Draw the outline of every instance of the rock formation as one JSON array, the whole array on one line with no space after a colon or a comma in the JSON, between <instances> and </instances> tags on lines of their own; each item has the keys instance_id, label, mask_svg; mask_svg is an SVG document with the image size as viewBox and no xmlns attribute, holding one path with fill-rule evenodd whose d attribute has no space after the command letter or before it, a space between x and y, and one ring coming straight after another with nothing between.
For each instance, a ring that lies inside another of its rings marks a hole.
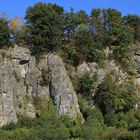
<instances>
[{"instance_id":1,"label":"rock formation","mask_svg":"<svg viewBox=\"0 0 140 140\"><path fill-rule=\"evenodd\" d=\"M73 87L62 60L59 56L51 54L40 59L39 63L37 63L35 57L31 55L30 51L28 49L16 46L13 48L5 51L1 49L0 56L0 65L1 63L0 70L0 126L7 124L11 122L17 122L17 115L25 115L34 118L35 116L35 107L33 103L33 96L39 96L45 98L49 100L50 96L52 97L56 105L57 111L59 115L66 115L71 118L75 119L80 112L76 94ZM39 83L42 79L42 70L44 70L50 74L51 80L50 78L51 84L44 86Z\"/></svg>"},{"instance_id":2,"label":"rock formation","mask_svg":"<svg viewBox=\"0 0 140 140\"><path fill-rule=\"evenodd\" d=\"M56 110L59 115L64 115L68 116L72 119L75 119L78 115L82 116L79 108L77 96L72 82L69 76L73 76L75 75L82 76L86 73L90 73L92 75L97 75L97 85L101 83L104 79L107 73L114 72L118 78L118 81L120 84L126 80L128 76L127 73L123 72L119 66L113 60L107 62L105 68L100 68L98 64L94 62L92 63L88 63L84 62L75 68L67 65L68 67L72 69L71 75L69 75L69 70L67 71L65 64L62 59L62 58L55 54L50 54L43 56L37 63L35 57L31 55L30 51L26 48L15 46L16 47L6 50L0 50L0 126L8 124L11 122L17 122L17 115L25 115L34 118L36 115L36 109L34 103L34 97L42 97L49 101L51 97L56 106ZM137 52L134 58L138 74L140 72L140 53ZM46 85L41 84L42 78L42 73L43 69L49 77L49 83ZM138 75L137 80L137 84L140 85L140 79Z\"/></svg>"},{"instance_id":3,"label":"rock formation","mask_svg":"<svg viewBox=\"0 0 140 140\"><path fill-rule=\"evenodd\" d=\"M54 99L55 104L56 102L57 110L59 115L67 115L72 118L74 117L75 118L78 112L80 115L79 107L76 94L74 88L66 70L64 64L62 60L59 56L51 54L51 55L48 56L48 66L49 70L51 73L51 88L50 86L51 91L51 95Z\"/></svg>"}]
</instances>

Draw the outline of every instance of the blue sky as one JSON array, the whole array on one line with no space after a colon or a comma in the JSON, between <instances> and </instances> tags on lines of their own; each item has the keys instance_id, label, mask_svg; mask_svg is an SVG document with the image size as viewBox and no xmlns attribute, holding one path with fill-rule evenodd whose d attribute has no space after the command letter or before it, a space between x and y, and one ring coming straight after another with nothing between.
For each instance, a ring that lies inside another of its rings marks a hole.
<instances>
[{"instance_id":1,"label":"blue sky","mask_svg":"<svg viewBox=\"0 0 140 140\"><path fill-rule=\"evenodd\" d=\"M85 10L88 14L89 14L92 8L113 8L117 9L123 13L125 15L129 13L132 14L136 14L140 15L140 0L0 0L0 13L5 12L7 12L10 18L16 16L21 17L19 18L24 17L25 12L26 10L29 6L41 1L42 2L46 2L46 3L50 2L55 3L59 5L63 6L66 11L69 11L70 7L72 7L77 11L81 9Z\"/></svg>"}]
</instances>

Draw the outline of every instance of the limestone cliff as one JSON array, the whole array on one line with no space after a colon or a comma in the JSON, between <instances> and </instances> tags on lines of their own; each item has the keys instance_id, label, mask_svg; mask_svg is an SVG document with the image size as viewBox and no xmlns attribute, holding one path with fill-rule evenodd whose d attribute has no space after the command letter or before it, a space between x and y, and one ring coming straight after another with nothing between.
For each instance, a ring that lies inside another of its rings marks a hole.
<instances>
[{"instance_id":1,"label":"limestone cliff","mask_svg":"<svg viewBox=\"0 0 140 140\"><path fill-rule=\"evenodd\" d=\"M68 75L63 62L59 56L51 54L40 59L40 60L37 64L35 57L31 55L30 51L28 49L16 46L14 48L7 50L1 50L0 54L0 111L0 126L7 124L11 122L17 122L17 115L25 115L34 118L36 112L35 107L33 103L33 99L36 95L44 98L47 100L49 100L51 96L53 100L56 105L57 111L59 115L66 115L73 119L75 119L80 112L76 94L71 81ZM46 74L50 75L50 82L47 86L41 84L42 78L42 70L46 71Z\"/></svg>"},{"instance_id":2,"label":"limestone cliff","mask_svg":"<svg viewBox=\"0 0 140 140\"><path fill-rule=\"evenodd\" d=\"M16 46L7 50L0 50L0 126L8 124L11 122L17 122L17 115L25 115L34 118L36 115L36 110L34 102L34 97L41 97L49 101L51 98L56 106L56 110L58 115L66 115L72 119L76 119L77 115L82 117L81 113L79 108L78 101L75 89L70 77L77 75L80 76L84 75L85 73L89 73L97 76L97 86L104 80L104 77L108 74L115 73L117 78L117 82L121 84L126 81L129 77L129 75L121 69L121 67L116 64L114 60L108 61L106 63L106 68L101 68L96 62L90 63L84 62L75 68L67 65L63 62L62 58L55 54L49 54L44 56L37 62L34 56L31 55L29 49L21 47ZM134 58L137 70L137 73L140 73L140 55L137 51ZM44 81L42 74L43 70L45 72L45 76L48 76L48 81ZM139 75L136 79L136 84L140 86L140 80Z\"/></svg>"}]
</instances>

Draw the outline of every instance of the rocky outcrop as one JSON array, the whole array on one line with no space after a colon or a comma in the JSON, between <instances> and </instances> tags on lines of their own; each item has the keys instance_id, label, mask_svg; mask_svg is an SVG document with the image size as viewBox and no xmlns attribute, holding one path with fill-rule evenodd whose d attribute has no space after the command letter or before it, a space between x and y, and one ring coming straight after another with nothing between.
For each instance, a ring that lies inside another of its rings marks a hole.
<instances>
[{"instance_id":1,"label":"rocky outcrop","mask_svg":"<svg viewBox=\"0 0 140 140\"><path fill-rule=\"evenodd\" d=\"M117 66L114 60L110 61L108 61L105 68L100 68L98 64L95 62L92 63L88 63L84 62L77 67L77 74L78 76L82 76L87 73L91 74L92 75L96 75L97 79L97 83L100 84L102 82L103 82L104 79L106 75L110 73L110 74L113 73L115 77L116 75L117 79L119 84L120 82L120 84L124 82L127 78L128 74L127 76L127 73L122 71L120 66Z\"/></svg>"},{"instance_id":2,"label":"rocky outcrop","mask_svg":"<svg viewBox=\"0 0 140 140\"><path fill-rule=\"evenodd\" d=\"M16 87L14 87L16 83L16 81L12 71L13 69L12 65L9 60L4 59L4 61L2 57L0 57L0 124L1 126L12 121L12 122L16 122L17 120L16 112L15 110L14 103L13 98L14 100L14 96L13 89Z\"/></svg>"},{"instance_id":3,"label":"rocky outcrop","mask_svg":"<svg viewBox=\"0 0 140 140\"><path fill-rule=\"evenodd\" d=\"M35 96L42 97L49 101L51 96L56 105L57 111L59 115L66 115L73 119L75 119L80 112L76 94L72 84L65 68L64 64L62 60L59 56L53 54L46 56L42 57L37 64L35 57L31 55L30 51L28 49L16 46L14 48L7 50L1 50L0 53L0 90L0 126L8 124L11 122L17 122L17 115L25 115L34 118L36 111L33 100ZM41 85L42 77L42 69L50 75L50 84L46 85Z\"/></svg>"},{"instance_id":4,"label":"rocky outcrop","mask_svg":"<svg viewBox=\"0 0 140 140\"><path fill-rule=\"evenodd\" d=\"M135 52L134 57L135 64L137 76L136 74L136 81L135 82L138 88L136 89L138 89L138 93L140 93L140 51L139 50Z\"/></svg>"},{"instance_id":5,"label":"rocky outcrop","mask_svg":"<svg viewBox=\"0 0 140 140\"><path fill-rule=\"evenodd\" d=\"M29 50L21 47L16 46L8 50L0 50L0 126L8 124L11 122L17 122L17 115L25 115L34 118L36 115L36 110L34 101L34 97L41 97L47 101L52 100L56 106L56 110L59 115L64 115L68 116L72 119L76 119L77 115L82 117L79 107L78 102L77 96L71 79L72 78L77 75L81 77L88 72L93 78L95 74L97 79L95 89L102 82L107 74L112 74L117 77L116 81L120 84L126 81L128 74L121 69L121 67L116 64L114 60L107 61L106 66L101 68L96 62L88 63L84 62L78 66L76 68L70 65L65 65L61 57L57 55L53 54L49 54L44 56L37 62L34 56L32 56ZM140 53L137 52L134 58L137 70L140 75ZM47 84L41 84L43 80L42 73L45 70L45 75L49 77ZM136 83L140 88L140 78L138 74ZM106 51L106 55L112 53L107 50ZM93 96L95 95L93 92Z\"/></svg>"},{"instance_id":6,"label":"rocky outcrop","mask_svg":"<svg viewBox=\"0 0 140 140\"><path fill-rule=\"evenodd\" d=\"M136 51L134 57L136 69L138 74L140 73L140 51Z\"/></svg>"},{"instance_id":7,"label":"rocky outcrop","mask_svg":"<svg viewBox=\"0 0 140 140\"><path fill-rule=\"evenodd\" d=\"M57 111L59 115L67 115L71 118L75 118L77 117L77 113L80 114L79 106L78 103L76 94L74 88L66 70L64 64L62 60L59 56L51 54L51 55L48 56L48 67L51 74L51 96L52 96L57 107Z\"/></svg>"}]
</instances>

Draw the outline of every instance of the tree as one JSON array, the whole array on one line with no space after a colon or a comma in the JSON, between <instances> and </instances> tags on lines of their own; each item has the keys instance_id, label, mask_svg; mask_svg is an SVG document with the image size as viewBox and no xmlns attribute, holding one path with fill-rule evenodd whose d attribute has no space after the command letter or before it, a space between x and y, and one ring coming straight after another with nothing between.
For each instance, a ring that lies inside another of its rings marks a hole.
<instances>
[{"instance_id":1,"label":"tree","mask_svg":"<svg viewBox=\"0 0 140 140\"><path fill-rule=\"evenodd\" d=\"M26 23L29 29L29 33L28 33L30 40L31 48L30 48L34 55L40 55L47 52L53 51L59 48L60 47L61 37L63 33L63 29L62 31L63 26L63 22L62 18L63 12L63 8L55 4L47 4L39 2L33 6L28 8L26 12L25 18L27 21L27 23Z\"/></svg>"},{"instance_id":2,"label":"tree","mask_svg":"<svg viewBox=\"0 0 140 140\"><path fill-rule=\"evenodd\" d=\"M130 27L126 25L122 17L121 13L114 9L109 9L107 10L108 18L108 22L106 23L108 26L108 40L110 45L115 46L123 46L121 47L127 46L132 43L133 39L133 33Z\"/></svg>"},{"instance_id":3,"label":"tree","mask_svg":"<svg viewBox=\"0 0 140 140\"><path fill-rule=\"evenodd\" d=\"M97 36L93 33L87 25L83 25L83 26L81 25L78 32L74 34L76 35L74 37L75 43L74 41L77 52L79 52L83 54L84 61L85 60L89 62L94 62L92 61L101 62L99 61L105 59L105 54L104 56L103 47L104 49L102 42L101 43Z\"/></svg>"},{"instance_id":4,"label":"tree","mask_svg":"<svg viewBox=\"0 0 140 140\"><path fill-rule=\"evenodd\" d=\"M102 14L102 10L100 9L94 9L91 11L91 15L90 18L91 16L90 22L94 29L94 33L101 37L101 36L103 32L103 26L102 25L103 23L102 18L103 20Z\"/></svg>"},{"instance_id":5,"label":"tree","mask_svg":"<svg viewBox=\"0 0 140 140\"><path fill-rule=\"evenodd\" d=\"M69 42L74 36L75 30L78 26L78 25L82 24L86 24L88 21L88 16L85 11L81 10L75 13L73 8L71 8L70 12L66 12L64 15L65 26L64 27L65 37Z\"/></svg>"},{"instance_id":6,"label":"tree","mask_svg":"<svg viewBox=\"0 0 140 140\"><path fill-rule=\"evenodd\" d=\"M64 22L65 20L64 27L64 31L65 35L64 38L65 36L65 41L68 40L69 41L71 37L72 39L72 37L74 34L74 29L76 28L77 22L75 22L75 15L74 10L72 7L70 12L66 12L64 15Z\"/></svg>"},{"instance_id":7,"label":"tree","mask_svg":"<svg viewBox=\"0 0 140 140\"><path fill-rule=\"evenodd\" d=\"M2 17L1 19L0 17L0 48L1 48L9 44L10 42L10 33L8 25L8 23L7 19L6 19Z\"/></svg>"},{"instance_id":8,"label":"tree","mask_svg":"<svg viewBox=\"0 0 140 140\"><path fill-rule=\"evenodd\" d=\"M84 24L88 23L89 18L85 11L81 10L77 12L76 12L75 16L76 16L77 21L79 24L83 24L84 22Z\"/></svg>"},{"instance_id":9,"label":"tree","mask_svg":"<svg viewBox=\"0 0 140 140\"><path fill-rule=\"evenodd\" d=\"M90 22L94 29L94 34L104 45L105 46L111 47L113 50L114 56L115 59L120 61L123 58L129 58L130 51L130 47L129 47L133 42L133 30L129 25L125 24L125 22L120 12L114 9L110 9L110 8L108 9L93 9L91 13L91 18Z\"/></svg>"},{"instance_id":10,"label":"tree","mask_svg":"<svg viewBox=\"0 0 140 140\"><path fill-rule=\"evenodd\" d=\"M19 21L19 19L16 15L14 18L10 20L10 28L9 26L10 30L18 31L22 26L22 23L20 19Z\"/></svg>"},{"instance_id":11,"label":"tree","mask_svg":"<svg viewBox=\"0 0 140 140\"><path fill-rule=\"evenodd\" d=\"M26 39L27 33L27 29L21 20L16 16L10 20L9 25L9 29L11 33L11 39L12 43L21 44L26 44L25 41L26 40L28 39Z\"/></svg>"},{"instance_id":12,"label":"tree","mask_svg":"<svg viewBox=\"0 0 140 140\"><path fill-rule=\"evenodd\" d=\"M124 19L127 24L133 28L134 32L134 37L135 41L140 41L140 16L136 15L127 15L129 16L125 16Z\"/></svg>"}]
</instances>

